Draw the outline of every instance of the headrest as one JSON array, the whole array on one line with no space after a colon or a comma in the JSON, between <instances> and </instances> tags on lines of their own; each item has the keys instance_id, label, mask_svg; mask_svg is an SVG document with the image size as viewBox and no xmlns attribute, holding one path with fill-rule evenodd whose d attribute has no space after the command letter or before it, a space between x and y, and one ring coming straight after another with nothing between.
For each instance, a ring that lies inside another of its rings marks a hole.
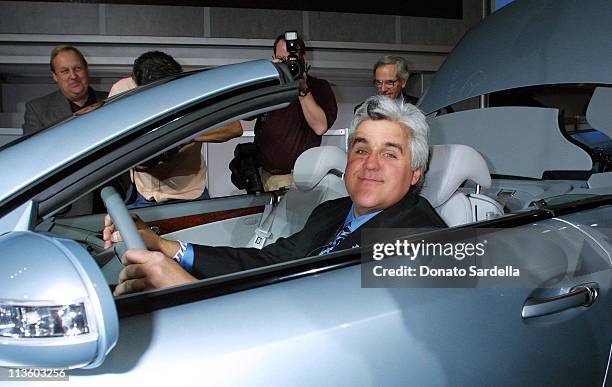
<instances>
[{"instance_id":1,"label":"headrest","mask_svg":"<svg viewBox=\"0 0 612 387\"><path fill-rule=\"evenodd\" d=\"M467 179L483 187L488 188L491 184L491 177L485 160L477 151L467 145L455 144L446 144L444 145L435 145L431 147L429 167L425 177L421 195L427 199L434 208L439 206L448 200Z\"/></svg>"},{"instance_id":2,"label":"headrest","mask_svg":"<svg viewBox=\"0 0 612 387\"><path fill-rule=\"evenodd\" d=\"M301 191L307 191L312 189L332 170L337 170L344 174L347 160L346 152L335 146L320 146L306 150L299 156L294 165L293 176L294 182L297 188Z\"/></svg>"}]
</instances>

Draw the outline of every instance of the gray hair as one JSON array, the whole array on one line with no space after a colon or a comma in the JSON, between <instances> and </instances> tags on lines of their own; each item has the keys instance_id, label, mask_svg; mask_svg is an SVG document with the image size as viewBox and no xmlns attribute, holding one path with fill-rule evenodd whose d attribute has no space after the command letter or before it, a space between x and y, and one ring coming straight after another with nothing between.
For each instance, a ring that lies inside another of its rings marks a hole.
<instances>
[{"instance_id":1,"label":"gray hair","mask_svg":"<svg viewBox=\"0 0 612 387\"><path fill-rule=\"evenodd\" d=\"M385 65L396 64L397 74L398 78L402 80L408 80L410 73L408 69L408 63L403 57L391 55L384 55L378 60L374 66L373 71L374 77L378 67Z\"/></svg>"},{"instance_id":2,"label":"gray hair","mask_svg":"<svg viewBox=\"0 0 612 387\"><path fill-rule=\"evenodd\" d=\"M429 127L426 121L425 115L416 107L412 104L401 101L392 100L384 96L376 95L367 99L356 111L349 128L349 143L352 145L357 127L366 120L386 120L398 123L404 129L408 132L410 140L410 147L412 159L411 164L412 170L422 169L423 174L426 170L429 156L429 147L428 143Z\"/></svg>"}]
</instances>

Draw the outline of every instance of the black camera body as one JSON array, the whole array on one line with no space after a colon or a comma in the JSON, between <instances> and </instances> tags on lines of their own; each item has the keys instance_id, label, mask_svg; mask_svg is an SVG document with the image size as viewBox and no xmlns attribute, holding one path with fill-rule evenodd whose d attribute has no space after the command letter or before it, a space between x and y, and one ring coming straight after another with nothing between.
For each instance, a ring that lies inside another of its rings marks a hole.
<instances>
[{"instance_id":1,"label":"black camera body","mask_svg":"<svg viewBox=\"0 0 612 387\"><path fill-rule=\"evenodd\" d=\"M237 144L234 153L234 159L230 162L229 167L231 174L231 182L239 189L245 189L250 194L264 191L263 184L258 169L257 161L256 160L257 148L256 144L251 142L252 143L245 143Z\"/></svg>"},{"instance_id":2,"label":"black camera body","mask_svg":"<svg viewBox=\"0 0 612 387\"><path fill-rule=\"evenodd\" d=\"M286 60L283 61L288 67L291 74L294 80L297 80L303 77L304 72L306 72L306 67L305 62L303 58L300 53L303 49L298 38L298 33L295 31L285 31L285 37L286 47L289 54Z\"/></svg>"}]
</instances>

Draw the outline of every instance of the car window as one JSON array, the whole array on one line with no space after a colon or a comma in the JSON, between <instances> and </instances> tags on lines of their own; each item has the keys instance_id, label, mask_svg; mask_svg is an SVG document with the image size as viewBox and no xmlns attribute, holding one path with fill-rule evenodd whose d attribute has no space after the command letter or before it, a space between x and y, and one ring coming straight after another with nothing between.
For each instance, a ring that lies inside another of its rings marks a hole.
<instances>
[{"instance_id":1,"label":"car window","mask_svg":"<svg viewBox=\"0 0 612 387\"><path fill-rule=\"evenodd\" d=\"M151 207L174 203L196 201L233 196L247 195L246 190L237 188L232 182L231 173L228 166L235 147L238 143L253 140L248 138L238 138L233 141L218 143L189 142L172 148L137 165L116 177L108 183L116 188L124 199L129 209ZM96 189L57 213L59 218L99 214L106 211L100 197L100 189Z\"/></svg>"}]
</instances>

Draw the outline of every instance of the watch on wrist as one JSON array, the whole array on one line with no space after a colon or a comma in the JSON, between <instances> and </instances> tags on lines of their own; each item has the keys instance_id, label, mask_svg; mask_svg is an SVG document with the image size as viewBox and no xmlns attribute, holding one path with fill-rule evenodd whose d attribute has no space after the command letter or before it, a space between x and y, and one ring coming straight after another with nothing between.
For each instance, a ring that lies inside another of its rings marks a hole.
<instances>
[{"instance_id":1,"label":"watch on wrist","mask_svg":"<svg viewBox=\"0 0 612 387\"><path fill-rule=\"evenodd\" d=\"M299 96L303 97L304 96L308 95L310 93L310 89L307 87L305 87L299 90Z\"/></svg>"}]
</instances>

